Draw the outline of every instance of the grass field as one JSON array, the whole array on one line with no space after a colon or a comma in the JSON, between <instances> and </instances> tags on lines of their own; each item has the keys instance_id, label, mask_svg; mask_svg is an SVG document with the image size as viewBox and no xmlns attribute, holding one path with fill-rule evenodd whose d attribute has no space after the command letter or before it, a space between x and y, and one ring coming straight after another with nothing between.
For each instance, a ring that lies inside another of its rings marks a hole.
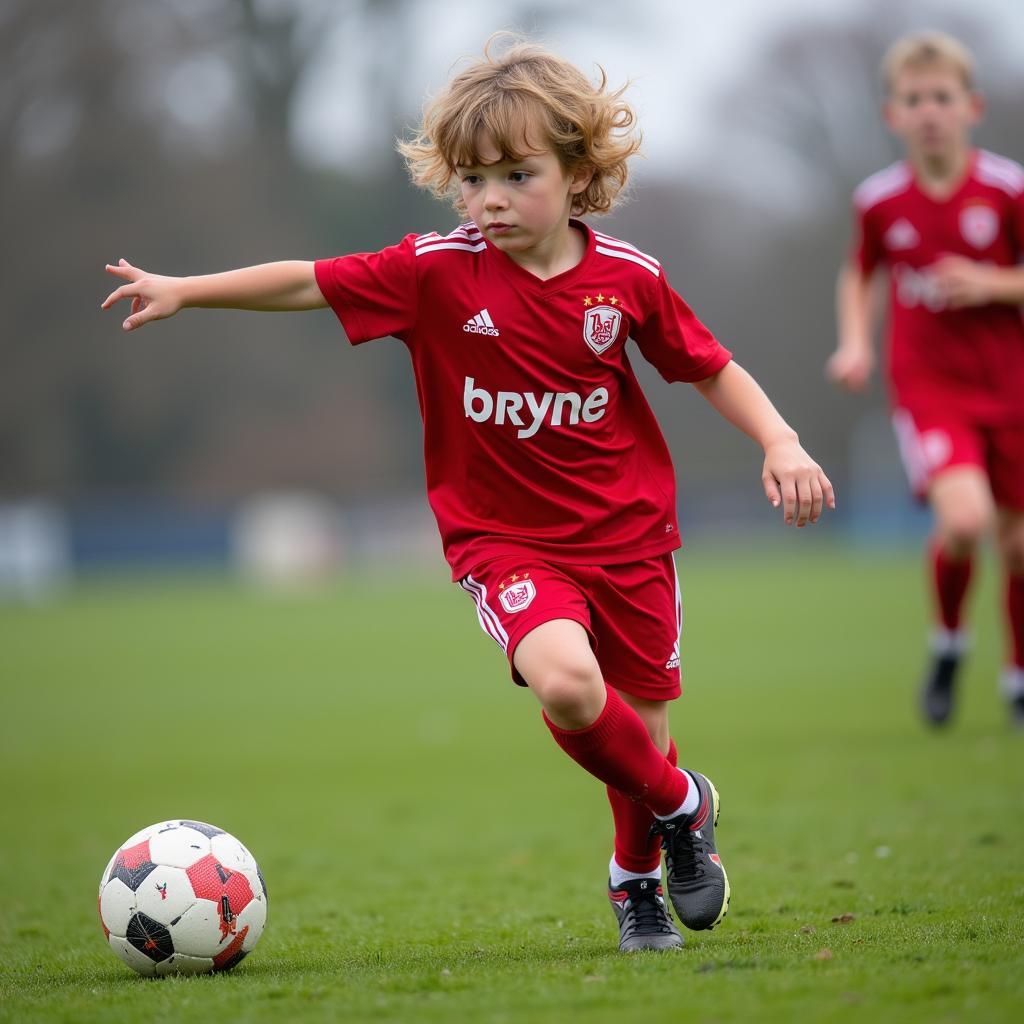
<instances>
[{"instance_id":1,"label":"grass field","mask_svg":"<svg viewBox=\"0 0 1024 1024\"><path fill-rule=\"evenodd\" d=\"M732 882L732 910L719 930L687 934L687 949L668 955L620 956L604 890L611 831L602 788L567 761L550 740L529 695L511 686L498 648L478 629L470 600L438 576L388 585L360 578L316 594L275 598L220 580L92 581L46 609L0 607L0 1021L648 1021L1019 1021L1024 1010L1024 736L1009 731L994 683L1001 647L993 571L982 572L974 602L976 638L958 719L940 736L919 727L912 702L924 625L921 572L914 555L861 556L810 544L756 557L710 550L683 557L685 696L672 715L683 761L710 774L723 796L718 842ZM99 873L118 843L145 824L176 816L209 820L237 834L259 858L269 889L269 921L258 949L231 975L149 982L136 977L106 949L94 909Z\"/></svg>"}]
</instances>

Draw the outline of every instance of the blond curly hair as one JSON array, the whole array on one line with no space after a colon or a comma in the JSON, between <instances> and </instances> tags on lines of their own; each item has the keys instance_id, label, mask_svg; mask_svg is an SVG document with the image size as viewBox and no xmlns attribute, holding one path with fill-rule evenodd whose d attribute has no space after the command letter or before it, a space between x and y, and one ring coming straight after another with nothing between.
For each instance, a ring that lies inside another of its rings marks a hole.
<instances>
[{"instance_id":1,"label":"blond curly hair","mask_svg":"<svg viewBox=\"0 0 1024 1024\"><path fill-rule=\"evenodd\" d=\"M572 214L606 213L621 199L628 179L628 160L641 146L635 113L622 97L628 84L609 92L605 71L598 66L599 82L592 84L576 66L540 46L502 32L490 37L482 55L452 79L442 92L426 104L421 123L414 138L398 142L397 148L405 159L413 184L451 202L464 214L455 167L480 164L478 148L482 139L490 140L506 160L516 160L549 147L568 173L584 168L593 172L587 188L573 197Z\"/></svg>"}]
</instances>

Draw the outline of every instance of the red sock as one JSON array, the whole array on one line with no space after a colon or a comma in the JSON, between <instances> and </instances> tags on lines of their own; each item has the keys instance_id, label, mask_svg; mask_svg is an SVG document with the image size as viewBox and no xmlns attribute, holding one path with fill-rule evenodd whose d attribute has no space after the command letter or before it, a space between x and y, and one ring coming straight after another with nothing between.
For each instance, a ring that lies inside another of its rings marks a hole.
<instances>
[{"instance_id":1,"label":"red sock","mask_svg":"<svg viewBox=\"0 0 1024 1024\"><path fill-rule=\"evenodd\" d=\"M1024 669L1024 576L1009 574L1007 578L1006 597L1006 607L1008 616L1010 640L1010 653L1013 665Z\"/></svg>"},{"instance_id":2,"label":"red sock","mask_svg":"<svg viewBox=\"0 0 1024 1024\"><path fill-rule=\"evenodd\" d=\"M944 627L952 631L960 628L962 606L972 573L973 559L970 555L961 560L954 560L944 553L938 543L933 542L931 552L932 582L938 615Z\"/></svg>"},{"instance_id":3,"label":"red sock","mask_svg":"<svg viewBox=\"0 0 1024 1024\"><path fill-rule=\"evenodd\" d=\"M607 700L604 708L596 721L584 729L566 730L556 726L544 713L544 720L558 745L583 768L605 783L640 801L656 814L668 815L683 803L688 787L686 776L675 769L653 743L641 718L613 689L606 684Z\"/></svg>"},{"instance_id":4,"label":"red sock","mask_svg":"<svg viewBox=\"0 0 1024 1024\"><path fill-rule=\"evenodd\" d=\"M644 804L631 799L615 788L607 786L607 794L612 810L615 828L614 853L617 864L626 871L637 873L650 873L660 868L661 842L658 836L651 837L650 829L655 817ZM674 768L677 764L677 747L670 738L667 759Z\"/></svg>"}]
</instances>

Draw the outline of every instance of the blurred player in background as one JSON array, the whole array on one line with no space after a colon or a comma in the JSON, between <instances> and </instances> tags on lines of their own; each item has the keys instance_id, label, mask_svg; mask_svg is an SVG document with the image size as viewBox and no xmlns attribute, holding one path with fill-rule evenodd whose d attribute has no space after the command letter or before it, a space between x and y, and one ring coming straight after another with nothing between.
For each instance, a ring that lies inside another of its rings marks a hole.
<instances>
[{"instance_id":1,"label":"blurred player in background","mask_svg":"<svg viewBox=\"0 0 1024 1024\"><path fill-rule=\"evenodd\" d=\"M913 492L932 507L935 525L928 556L935 620L920 701L924 719L937 725L947 722L953 708L957 673L967 644L963 608L980 540L994 525L1005 581L1005 608L1010 637L1000 685L1014 723L1024 727L1024 326L1020 306L1024 301L1024 169L1009 159L972 147L969 134L982 115L983 103L974 86L973 57L959 41L938 32L903 37L890 48L883 62L886 124L906 147L906 158L866 179L854 192L856 240L838 281L838 347L826 366L829 377L853 391L863 389L874 367L872 278L884 266L891 292L886 363L894 426Z\"/></svg>"}]
</instances>

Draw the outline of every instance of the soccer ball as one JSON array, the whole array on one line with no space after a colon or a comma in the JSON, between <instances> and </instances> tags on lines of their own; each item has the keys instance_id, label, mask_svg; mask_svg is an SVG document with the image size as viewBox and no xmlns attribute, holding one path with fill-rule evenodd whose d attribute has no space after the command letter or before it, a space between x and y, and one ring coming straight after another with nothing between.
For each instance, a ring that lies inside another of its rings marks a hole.
<instances>
[{"instance_id":1,"label":"soccer ball","mask_svg":"<svg viewBox=\"0 0 1024 1024\"><path fill-rule=\"evenodd\" d=\"M133 969L143 975L189 974L231 970L253 949L263 931L267 912L267 892L260 869L250 852L235 838L221 829L199 821L179 820L157 823L132 835L115 853L101 876L98 901L101 924L110 948Z\"/></svg>"}]
</instances>

